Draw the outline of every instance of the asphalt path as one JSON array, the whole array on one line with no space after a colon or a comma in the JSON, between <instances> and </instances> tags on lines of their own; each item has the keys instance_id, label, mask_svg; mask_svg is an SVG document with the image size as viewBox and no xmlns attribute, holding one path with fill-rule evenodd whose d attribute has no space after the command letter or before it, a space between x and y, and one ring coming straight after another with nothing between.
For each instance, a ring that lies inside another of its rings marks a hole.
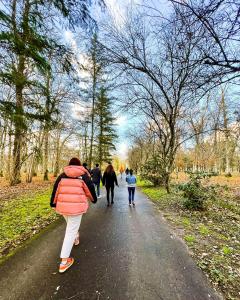
<instances>
[{"instance_id":1,"label":"asphalt path","mask_svg":"<svg viewBox=\"0 0 240 300\"><path fill-rule=\"evenodd\" d=\"M112 206L107 207L104 190L102 197L96 205L92 205L87 214L83 216L80 232L80 245L72 250L72 255L76 261L72 267L64 274L58 274L59 254L64 234L65 225L62 219L51 225L43 232L23 247L19 251L0 266L0 300L10 299L29 300L44 299L68 299L105 300L109 299L116 300L139 299L153 300L157 299L164 300L213 300L221 298L210 286L206 278L190 257L186 248L182 241L177 238L167 225L152 202L147 199L138 189L136 193L136 208L128 207L127 190L123 180L119 180L121 186L115 188L115 202Z\"/></svg>"}]
</instances>

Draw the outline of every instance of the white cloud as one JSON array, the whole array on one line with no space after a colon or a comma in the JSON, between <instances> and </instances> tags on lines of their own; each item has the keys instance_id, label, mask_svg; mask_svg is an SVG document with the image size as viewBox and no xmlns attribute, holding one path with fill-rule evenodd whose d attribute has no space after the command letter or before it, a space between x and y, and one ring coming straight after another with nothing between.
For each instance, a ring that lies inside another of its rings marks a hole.
<instances>
[{"instance_id":1,"label":"white cloud","mask_svg":"<svg viewBox=\"0 0 240 300\"><path fill-rule=\"evenodd\" d=\"M122 126L126 123L126 117L121 115L117 117L115 121L115 124L121 127Z\"/></svg>"},{"instance_id":2,"label":"white cloud","mask_svg":"<svg viewBox=\"0 0 240 300\"><path fill-rule=\"evenodd\" d=\"M142 3L143 0L105 0L106 5L109 13L112 18L112 19L116 24L120 28L123 24L127 14L127 12L129 8L134 9L134 5L135 6ZM98 18L101 22L101 18L102 16L100 13L100 18Z\"/></svg>"},{"instance_id":3,"label":"white cloud","mask_svg":"<svg viewBox=\"0 0 240 300\"><path fill-rule=\"evenodd\" d=\"M117 154L120 158L124 160L127 159L128 149L128 144L125 142L121 142L117 147Z\"/></svg>"}]
</instances>

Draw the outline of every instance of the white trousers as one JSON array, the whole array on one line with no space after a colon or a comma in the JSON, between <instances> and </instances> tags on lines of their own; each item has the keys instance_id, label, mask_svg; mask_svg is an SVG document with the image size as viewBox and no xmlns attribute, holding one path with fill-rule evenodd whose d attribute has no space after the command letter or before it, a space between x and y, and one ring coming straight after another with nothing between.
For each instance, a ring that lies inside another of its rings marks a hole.
<instances>
[{"instance_id":1,"label":"white trousers","mask_svg":"<svg viewBox=\"0 0 240 300\"><path fill-rule=\"evenodd\" d=\"M70 255L76 236L77 238L79 234L78 232L80 227L82 216L83 215L69 216L64 215L63 217L65 218L67 225L66 223L66 228L65 235L64 239L60 256L62 258L66 258L70 257Z\"/></svg>"}]
</instances>

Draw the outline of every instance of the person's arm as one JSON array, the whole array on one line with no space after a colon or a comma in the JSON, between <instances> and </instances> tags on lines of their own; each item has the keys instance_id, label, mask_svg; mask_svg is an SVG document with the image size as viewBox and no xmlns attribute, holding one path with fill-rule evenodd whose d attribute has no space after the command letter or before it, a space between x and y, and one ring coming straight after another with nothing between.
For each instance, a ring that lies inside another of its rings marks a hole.
<instances>
[{"instance_id":1,"label":"person's arm","mask_svg":"<svg viewBox=\"0 0 240 300\"><path fill-rule=\"evenodd\" d=\"M50 202L50 206L52 207L56 207L56 203L54 203L55 196L57 191L58 186L62 178L66 178L66 177L65 173L63 173L59 175L54 184L52 193Z\"/></svg>"},{"instance_id":2,"label":"person's arm","mask_svg":"<svg viewBox=\"0 0 240 300\"><path fill-rule=\"evenodd\" d=\"M97 201L97 198L94 186L89 176L87 175L89 174L84 174L82 177L83 180L85 184L85 187L83 184L84 192L85 192L87 197L94 203L98 202Z\"/></svg>"},{"instance_id":3,"label":"person's arm","mask_svg":"<svg viewBox=\"0 0 240 300\"><path fill-rule=\"evenodd\" d=\"M106 179L106 174L105 171L102 178L102 183L104 187Z\"/></svg>"},{"instance_id":4,"label":"person's arm","mask_svg":"<svg viewBox=\"0 0 240 300\"><path fill-rule=\"evenodd\" d=\"M114 171L114 180L116 185L118 186L118 183L116 173Z\"/></svg>"}]
</instances>

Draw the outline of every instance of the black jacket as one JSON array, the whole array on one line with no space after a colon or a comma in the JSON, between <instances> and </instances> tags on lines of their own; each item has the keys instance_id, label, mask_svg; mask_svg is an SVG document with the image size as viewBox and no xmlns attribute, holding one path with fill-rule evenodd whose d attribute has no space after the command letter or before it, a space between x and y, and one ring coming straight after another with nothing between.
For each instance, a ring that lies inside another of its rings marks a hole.
<instances>
[{"instance_id":1,"label":"black jacket","mask_svg":"<svg viewBox=\"0 0 240 300\"><path fill-rule=\"evenodd\" d=\"M118 184L117 177L115 172L114 171L110 173L104 172L104 174L102 179L103 185L105 185L106 187L113 186L114 186L114 182L117 186Z\"/></svg>"},{"instance_id":2,"label":"black jacket","mask_svg":"<svg viewBox=\"0 0 240 300\"><path fill-rule=\"evenodd\" d=\"M101 171L99 167L95 167L91 172L92 178L92 182L96 184L99 184L102 179L102 176Z\"/></svg>"},{"instance_id":3,"label":"black jacket","mask_svg":"<svg viewBox=\"0 0 240 300\"><path fill-rule=\"evenodd\" d=\"M93 203L95 203L97 202L97 198L94 186L90 178L87 174L85 174L82 176L82 180L84 181L88 188L93 198ZM63 173L59 175L54 184L54 185L51 197L50 204L51 207L56 207L56 203L52 203L54 202L55 195L59 184L62 178L70 178L64 173Z\"/></svg>"}]
</instances>

